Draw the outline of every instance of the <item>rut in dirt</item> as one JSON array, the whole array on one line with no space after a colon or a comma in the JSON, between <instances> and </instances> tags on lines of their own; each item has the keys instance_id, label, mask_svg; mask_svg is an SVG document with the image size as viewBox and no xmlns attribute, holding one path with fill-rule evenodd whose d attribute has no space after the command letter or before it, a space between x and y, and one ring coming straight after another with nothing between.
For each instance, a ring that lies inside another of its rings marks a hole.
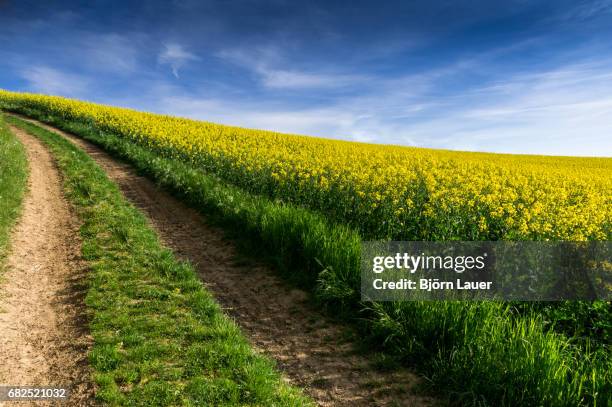
<instances>
[{"instance_id":1,"label":"rut in dirt","mask_svg":"<svg viewBox=\"0 0 612 407\"><path fill-rule=\"evenodd\" d=\"M29 165L28 190L24 199L21 217L13 230L10 249L4 274L0 278L0 385L43 386L68 387L71 392L69 400L62 405L84 406L93 404L93 387L87 357L92 341L88 333L84 305L86 266L81 257L78 227L78 222L63 194L60 175L51 155L40 141L15 127L10 127L12 131L25 146Z\"/></svg>"},{"instance_id":2,"label":"rut in dirt","mask_svg":"<svg viewBox=\"0 0 612 407\"><path fill-rule=\"evenodd\" d=\"M302 388L321 406L419 406L435 404L431 398L418 393L416 386L423 380L409 371L381 371L374 366L371 359L362 353L350 338L353 332L347 327L334 322L312 307L305 292L290 287L266 266L253 261L238 260L237 250L233 242L225 237L223 231L208 224L202 215L159 189L149 180L136 174L130 166L114 159L98 147L80 138L33 120L29 121L63 136L88 153L118 185L128 200L144 212L164 243L180 257L189 261L194 265L202 280L228 314L232 316L257 350L275 359L286 380Z\"/></svg>"}]
</instances>

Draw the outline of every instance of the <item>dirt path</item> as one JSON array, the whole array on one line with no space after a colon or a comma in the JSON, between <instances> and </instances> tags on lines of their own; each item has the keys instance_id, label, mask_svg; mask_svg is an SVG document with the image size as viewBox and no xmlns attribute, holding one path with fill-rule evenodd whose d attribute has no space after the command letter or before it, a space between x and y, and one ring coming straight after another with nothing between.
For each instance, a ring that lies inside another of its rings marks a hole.
<instances>
[{"instance_id":1,"label":"dirt path","mask_svg":"<svg viewBox=\"0 0 612 407\"><path fill-rule=\"evenodd\" d=\"M68 405L82 406L92 404L93 389L87 363L87 355L91 340L87 332L83 304L84 288L83 279L86 268L80 258L80 244L78 238L78 225L63 195L60 176L51 155L39 140L15 128L10 127L26 148L29 166L28 192L25 197L22 215L12 234L12 248L7 261L6 271L0 280L0 385L69 386L72 392Z\"/></svg>"},{"instance_id":2,"label":"dirt path","mask_svg":"<svg viewBox=\"0 0 612 407\"><path fill-rule=\"evenodd\" d=\"M87 152L120 187L126 197L147 214L152 224L166 245L173 249L176 254L191 261L197 269L202 279L228 313L233 317L257 349L275 359L288 381L303 388L322 406L380 406L385 405L420 406L433 404L431 399L416 394L415 386L421 379L409 372L382 372L376 369L368 358L360 354L354 343L346 339L351 333L348 328L334 323L309 305L306 293L289 287L264 265L237 260L236 249L220 230L207 224L201 215L155 187L149 180L136 175L128 165L117 162L99 148L79 138L40 123L34 122L67 138Z\"/></svg>"}]
</instances>

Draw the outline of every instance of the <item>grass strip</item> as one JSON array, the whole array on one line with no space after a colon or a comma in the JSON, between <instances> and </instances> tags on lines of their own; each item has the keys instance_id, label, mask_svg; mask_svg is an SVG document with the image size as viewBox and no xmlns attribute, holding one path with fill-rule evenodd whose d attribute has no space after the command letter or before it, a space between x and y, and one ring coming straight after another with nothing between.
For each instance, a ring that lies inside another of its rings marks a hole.
<instances>
[{"instance_id":1,"label":"grass strip","mask_svg":"<svg viewBox=\"0 0 612 407\"><path fill-rule=\"evenodd\" d=\"M9 238L11 228L17 220L20 210L23 197L26 187L28 172L27 158L24 148L12 133L7 128L2 115L0 115L0 276L2 271L3 265L10 246Z\"/></svg>"},{"instance_id":2,"label":"grass strip","mask_svg":"<svg viewBox=\"0 0 612 407\"><path fill-rule=\"evenodd\" d=\"M226 226L249 238L275 255L280 267L290 277L314 288L329 307L336 311L342 310L359 319L369 339L382 344L388 354L418 367L433 383L462 404L487 405L546 405L557 406L606 405L611 390L611 362L607 351L593 352L572 347L565 336L545 331L541 315L527 313L517 317L508 304L489 302L472 303L444 302L359 304L359 235L348 228L331 224L320 214L284 203L248 193L181 161L165 158L122 137L104 132L85 123L69 122L58 117L33 111L22 112L74 133L99 145L110 153L129 162L141 173L152 179L181 199ZM360 312L363 306L368 307L365 319Z\"/></svg>"},{"instance_id":3,"label":"grass strip","mask_svg":"<svg viewBox=\"0 0 612 407\"><path fill-rule=\"evenodd\" d=\"M310 401L297 389L284 384L271 361L254 352L236 325L227 318L197 277L191 265L177 260L170 250L163 247L141 213L124 199L118 188L87 154L56 134L18 119L9 118L10 122L42 140L51 150L62 172L67 196L75 206L82 221L83 254L91 269L90 285L86 300L91 316L90 328L95 342L89 359L95 372L98 399L111 405L149 406L188 405L221 405L294 406L311 405Z\"/></svg>"}]
</instances>

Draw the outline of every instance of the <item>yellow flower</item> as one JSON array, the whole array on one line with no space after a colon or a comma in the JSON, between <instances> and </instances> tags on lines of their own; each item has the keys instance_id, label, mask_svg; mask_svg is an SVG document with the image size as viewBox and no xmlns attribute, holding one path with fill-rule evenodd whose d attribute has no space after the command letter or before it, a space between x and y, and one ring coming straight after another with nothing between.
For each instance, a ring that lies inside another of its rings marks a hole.
<instances>
[{"instance_id":1,"label":"yellow flower","mask_svg":"<svg viewBox=\"0 0 612 407\"><path fill-rule=\"evenodd\" d=\"M0 91L0 105L18 105L71 120L89 123L104 131L116 133L141 145L154 149L164 156L187 161L222 179L255 193L268 193L316 210L330 209L359 230L369 232L372 225L381 224L395 238L416 237L406 235L404 223L410 214L421 229L422 236L435 231L438 238L457 238L471 230L481 238L490 236L534 239L609 240L611 236L612 212L612 159L513 155L461 152L358 143L246 129L95 104L57 97ZM382 208L373 215L372 208Z\"/></svg>"}]
</instances>

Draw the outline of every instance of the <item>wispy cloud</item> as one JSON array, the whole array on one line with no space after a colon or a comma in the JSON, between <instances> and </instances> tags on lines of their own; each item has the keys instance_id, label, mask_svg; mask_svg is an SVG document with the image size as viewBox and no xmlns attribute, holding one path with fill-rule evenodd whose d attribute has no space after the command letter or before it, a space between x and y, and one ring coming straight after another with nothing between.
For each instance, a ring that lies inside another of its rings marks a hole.
<instances>
[{"instance_id":1,"label":"wispy cloud","mask_svg":"<svg viewBox=\"0 0 612 407\"><path fill-rule=\"evenodd\" d=\"M593 0L595 1L580 2L576 2L576 5L564 13L560 13L559 19L564 20L572 20L576 19L581 20L586 20L595 17L612 13L612 0Z\"/></svg>"},{"instance_id":2,"label":"wispy cloud","mask_svg":"<svg viewBox=\"0 0 612 407\"><path fill-rule=\"evenodd\" d=\"M345 86L350 83L354 82L355 77L344 75L337 75L317 74L294 71L270 69L266 67L262 67L256 71L261 75L264 86L271 88L310 88L333 87Z\"/></svg>"},{"instance_id":3,"label":"wispy cloud","mask_svg":"<svg viewBox=\"0 0 612 407\"><path fill-rule=\"evenodd\" d=\"M166 64L170 66L173 74L176 78L179 78L179 69L184 66L188 62L198 60L199 57L188 51L181 45L177 43L166 43L158 56L158 62L161 64Z\"/></svg>"},{"instance_id":4,"label":"wispy cloud","mask_svg":"<svg viewBox=\"0 0 612 407\"><path fill-rule=\"evenodd\" d=\"M612 144L608 137L612 130L612 61L591 60L532 73L511 74L487 84L440 97L439 93L441 85L463 74L460 67L472 64L455 63L450 67L426 74L393 79L379 80L369 93L340 99L328 104L304 108L282 107L265 102L255 103L218 99L178 91L158 94L153 110L211 121L280 131L379 143L388 143L464 150L569 155L612 156Z\"/></svg>"},{"instance_id":5,"label":"wispy cloud","mask_svg":"<svg viewBox=\"0 0 612 407\"><path fill-rule=\"evenodd\" d=\"M140 53L137 47L134 36L122 35L115 33L106 34L90 33L86 33L78 43L77 49L73 50L73 53L88 56L84 60L91 69L116 73L123 74L135 72L139 66Z\"/></svg>"},{"instance_id":6,"label":"wispy cloud","mask_svg":"<svg viewBox=\"0 0 612 407\"><path fill-rule=\"evenodd\" d=\"M387 121L385 116L372 114L365 101L348 104L339 104L300 108L269 103L264 100L258 103L234 99L212 98L200 93L191 93L168 84L160 84L149 88L146 97L129 100L113 100L108 102L161 113L220 123L282 132L370 142L382 142L401 131L401 127L392 121ZM419 110L414 105L413 110Z\"/></svg>"},{"instance_id":7,"label":"wispy cloud","mask_svg":"<svg viewBox=\"0 0 612 407\"><path fill-rule=\"evenodd\" d=\"M82 96L88 88L89 80L83 76L68 73L46 66L33 66L25 68L20 74L28 83L28 87L29 91L58 95L77 97Z\"/></svg>"},{"instance_id":8,"label":"wispy cloud","mask_svg":"<svg viewBox=\"0 0 612 407\"><path fill-rule=\"evenodd\" d=\"M182 22L169 35L165 25L154 24L147 13L131 27L151 27L141 32L126 30L126 21L106 18L107 14L81 9L61 15L39 11L30 18L0 18L0 37L5 44L0 51L0 87L73 96L102 102L242 126L362 141L457 149L549 154L612 155L612 62L605 24L611 17L612 0L596 0L568 6L535 7L533 13L515 4L505 7L512 12L498 14L498 8L475 3L460 23L439 21L440 25L456 27L440 35L421 23L422 13L410 24L382 29L381 34L354 29L358 24L342 25L348 16L331 6L338 18L330 14L328 19L312 17L328 28L314 30L298 21L288 21L284 26L257 14L236 18L222 6L205 24L194 14L202 4L192 0L176 2L171 20ZM499 14L499 30L482 23ZM587 31L586 22L601 29L598 35ZM438 18L437 5L430 11L432 22ZM503 16L512 17L512 23L504 27ZM525 21L525 30L514 30ZM159 38L172 39L160 45ZM187 68L198 75L186 75ZM385 17L397 22L394 15Z\"/></svg>"},{"instance_id":9,"label":"wispy cloud","mask_svg":"<svg viewBox=\"0 0 612 407\"><path fill-rule=\"evenodd\" d=\"M287 64L280 50L276 48L267 46L269 47L257 47L251 50L235 49L224 50L216 54L219 58L242 67L255 73L263 86L268 88L279 89L332 88L344 87L365 79L365 75L358 75L337 73L319 72L310 72L293 69L285 69L279 66Z\"/></svg>"},{"instance_id":10,"label":"wispy cloud","mask_svg":"<svg viewBox=\"0 0 612 407\"><path fill-rule=\"evenodd\" d=\"M543 154L612 156L612 143L607 135L612 134L612 123L609 119L612 113L612 61L589 61L534 73L514 75L450 98L443 111L434 111L431 119L412 124L405 124L401 132L392 139L403 144L403 137L419 140L421 145L433 147L502 152L529 152Z\"/></svg>"},{"instance_id":11,"label":"wispy cloud","mask_svg":"<svg viewBox=\"0 0 612 407\"><path fill-rule=\"evenodd\" d=\"M232 93L212 95L203 89L182 87L177 83L154 79L144 88L149 92L132 99L100 100L105 102L222 123L294 133L362 141L466 150L569 155L612 156L612 143L609 138L612 131L612 59L593 58L542 70L500 75L480 85L451 92L443 87L474 68L474 60L459 60L435 70L393 78L375 77L362 93L330 99L313 105L297 106L268 99L246 100ZM21 75L28 83L28 88L33 91L79 97L84 94L93 78L69 73L47 66L34 66L22 71ZM319 86L314 78L297 76L284 78L304 85ZM480 59L480 73L497 68ZM175 56L183 53L169 52Z\"/></svg>"}]
</instances>

